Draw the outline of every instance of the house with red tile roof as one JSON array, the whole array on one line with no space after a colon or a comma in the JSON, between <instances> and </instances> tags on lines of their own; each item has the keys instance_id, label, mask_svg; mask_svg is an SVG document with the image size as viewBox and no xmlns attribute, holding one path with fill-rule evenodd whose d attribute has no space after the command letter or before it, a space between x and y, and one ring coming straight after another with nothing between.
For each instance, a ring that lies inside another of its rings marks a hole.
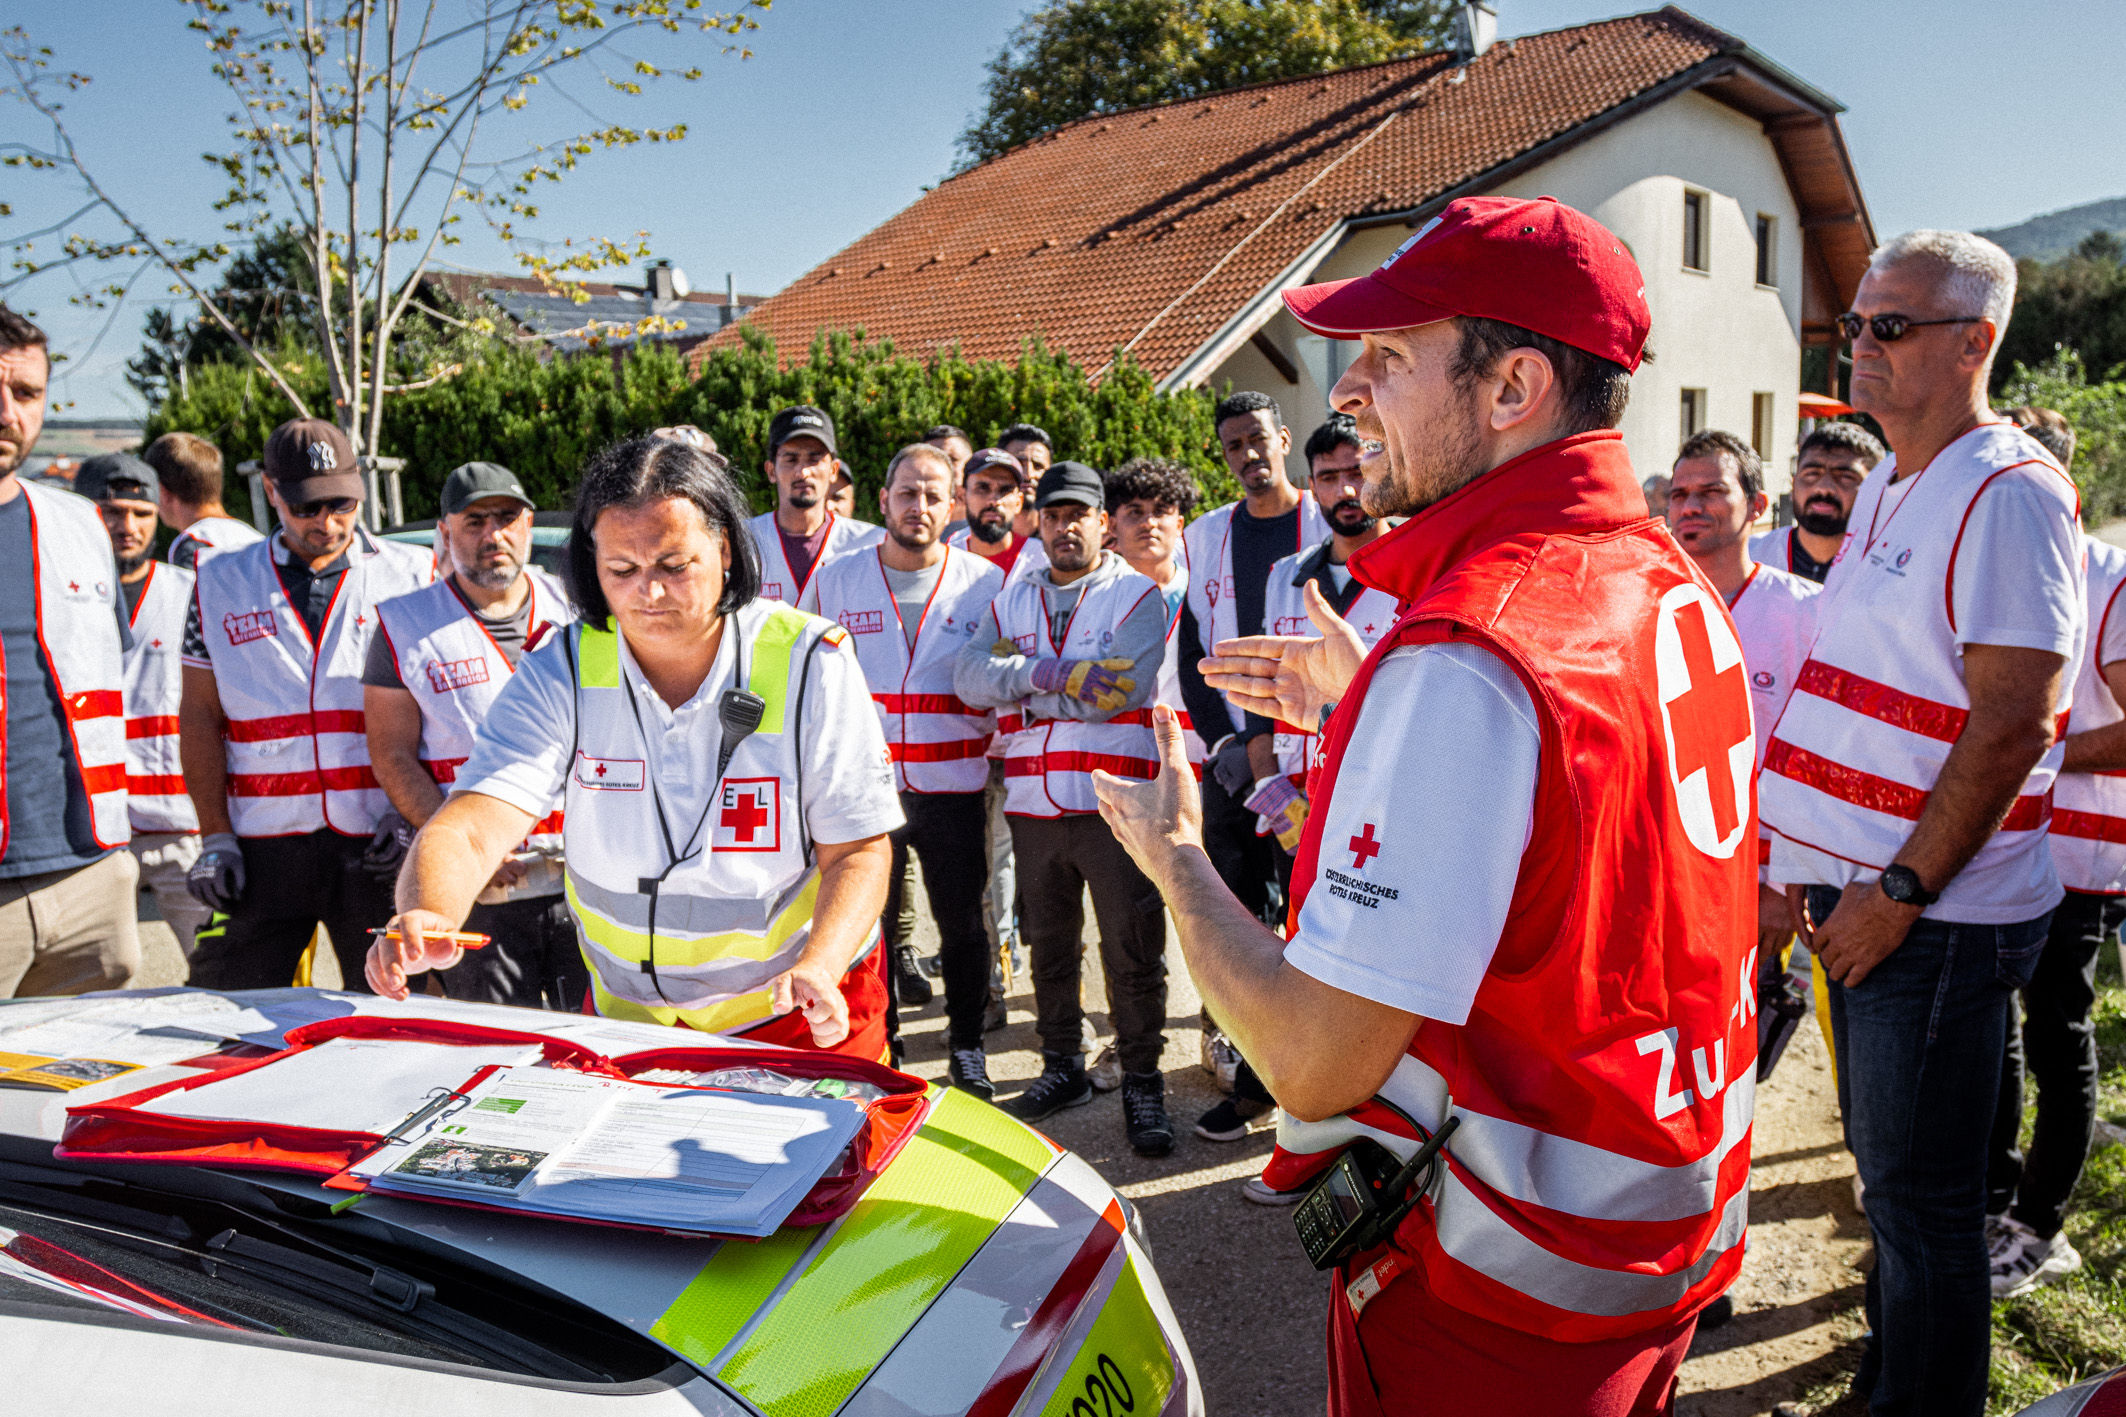
<instances>
[{"instance_id":1,"label":"house with red tile roof","mask_svg":"<svg viewBox=\"0 0 2126 1417\"><path fill-rule=\"evenodd\" d=\"M1352 347L1305 334L1282 309L1278 293L1297 284L1364 274L1449 200L1462 195L1552 195L1596 216L1627 241L1647 276L1655 358L1638 374L1624 431L1642 475L1664 474L1688 432L1720 426L1757 441L1779 491L1795 454L1803 346L1827 346L1864 270L1875 236L1838 120L1842 105L1728 33L1673 8L1077 121L954 176L748 313L788 355L801 358L818 330L859 328L917 354L955 344L972 357L1012 357L1032 332L1098 370L1123 349L1166 386L1256 387L1278 399L1300 441L1319 418Z\"/></svg>"}]
</instances>

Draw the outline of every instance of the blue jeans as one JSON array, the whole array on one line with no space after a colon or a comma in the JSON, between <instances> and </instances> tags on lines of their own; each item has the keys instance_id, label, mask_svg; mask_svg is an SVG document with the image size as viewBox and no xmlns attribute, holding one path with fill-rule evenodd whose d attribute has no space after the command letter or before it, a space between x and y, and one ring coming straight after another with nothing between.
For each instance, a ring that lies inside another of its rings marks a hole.
<instances>
[{"instance_id":1,"label":"blue jeans","mask_svg":"<svg viewBox=\"0 0 2126 1417\"><path fill-rule=\"evenodd\" d=\"M1991 1300L1984 1226L1988 1153L2012 994L2030 980L2047 937L2050 913L2033 920L1995 927L1922 919L1857 988L1830 982L1829 1009L1838 1064L1837 1086L1848 1146L1856 1157L1876 1254L1865 1288L1869 1341L1854 1387L1878 1417L1982 1417L1987 1386ZM1824 921L1838 902L1836 889L1810 887L1811 917Z\"/></svg>"}]
</instances>

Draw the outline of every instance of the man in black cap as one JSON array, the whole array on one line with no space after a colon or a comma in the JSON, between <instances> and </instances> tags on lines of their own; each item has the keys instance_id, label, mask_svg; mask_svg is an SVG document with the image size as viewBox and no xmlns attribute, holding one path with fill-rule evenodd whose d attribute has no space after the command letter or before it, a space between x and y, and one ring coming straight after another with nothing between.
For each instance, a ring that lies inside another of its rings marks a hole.
<instances>
[{"instance_id":1,"label":"man in black cap","mask_svg":"<svg viewBox=\"0 0 2126 1417\"><path fill-rule=\"evenodd\" d=\"M124 655L124 698L130 850L139 864L142 885L153 890L159 913L189 957L198 929L207 924L209 912L188 892L188 874L201 852L198 818L182 777L178 728L182 691L180 648L194 589L193 572L153 559L161 487L155 468L140 458L121 453L88 458L75 476L74 490L96 504L110 539L133 642Z\"/></svg>"},{"instance_id":2,"label":"man in black cap","mask_svg":"<svg viewBox=\"0 0 2126 1417\"><path fill-rule=\"evenodd\" d=\"M280 524L268 539L203 560L183 646L182 764L203 832L203 850L189 877L191 892L217 915L198 935L191 982L205 987L254 988L288 984L318 925L327 928L347 988L363 989L369 929L390 919L395 866L410 836L374 777L364 729L362 672L380 603L430 582L435 558L424 548L376 539L358 525L365 483L345 433L320 419L297 419L275 428L262 453L268 497Z\"/></svg>"},{"instance_id":3,"label":"man in black cap","mask_svg":"<svg viewBox=\"0 0 2126 1417\"><path fill-rule=\"evenodd\" d=\"M1006 815L1010 820L1045 1070L1007 1109L1029 1122L1092 1100L1092 1088L1084 1064L1080 985L1084 891L1092 892L1122 1080L1126 1135L1140 1155L1165 1155L1174 1145L1160 1068L1166 1007L1164 910L1161 899L1100 818L1090 776L1097 769L1140 779L1157 773L1148 710L1166 651L1167 606L1159 587L1102 546L1108 530L1103 478L1090 467L1064 460L1041 475L1035 497L1048 564L1041 572L1010 577L961 653L954 677L958 697L972 705L997 708L1006 743Z\"/></svg>"},{"instance_id":4,"label":"man in black cap","mask_svg":"<svg viewBox=\"0 0 2126 1417\"><path fill-rule=\"evenodd\" d=\"M771 420L765 473L776 489L777 510L754 517L750 525L762 558L762 597L795 605L819 562L856 547L872 545L884 536L882 528L834 513L828 502L842 473L833 421L824 410L806 404L783 409Z\"/></svg>"},{"instance_id":5,"label":"man in black cap","mask_svg":"<svg viewBox=\"0 0 2126 1417\"><path fill-rule=\"evenodd\" d=\"M459 766L471 755L475 735L524 654L576 618L560 584L530 564L534 503L512 472L496 464L476 461L453 470L441 491L438 537L452 570L448 578L378 605L381 633L371 640L363 676L367 741L376 778L405 822L416 831L439 809ZM491 936L491 945L437 976L451 998L575 1011L589 982L563 892L559 814L538 823L481 894L464 928Z\"/></svg>"}]
</instances>

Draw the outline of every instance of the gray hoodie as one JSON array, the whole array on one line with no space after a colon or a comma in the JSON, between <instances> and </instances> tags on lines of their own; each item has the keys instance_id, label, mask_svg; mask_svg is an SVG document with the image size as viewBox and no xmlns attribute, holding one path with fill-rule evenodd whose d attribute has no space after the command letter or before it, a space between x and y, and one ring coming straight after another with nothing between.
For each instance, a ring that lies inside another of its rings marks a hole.
<instances>
[{"instance_id":1,"label":"gray hoodie","mask_svg":"<svg viewBox=\"0 0 2126 1417\"><path fill-rule=\"evenodd\" d=\"M1050 623L1073 610L1086 590L1122 579L1137 581L1146 594L1116 628L1108 658L1129 658L1134 685L1121 709L1105 710L1064 695L1034 693L1032 675L1038 657L996 652L994 648L1003 638L992 606L981 629L961 648L955 668L955 691L962 700L978 707L1005 707L1029 700L1029 711L1036 717L1097 722L1145 705L1153 698L1166 649L1168 602L1151 580L1132 570L1120 556L1108 550L1088 574L1067 586L1056 586L1047 567L1034 574Z\"/></svg>"}]
</instances>

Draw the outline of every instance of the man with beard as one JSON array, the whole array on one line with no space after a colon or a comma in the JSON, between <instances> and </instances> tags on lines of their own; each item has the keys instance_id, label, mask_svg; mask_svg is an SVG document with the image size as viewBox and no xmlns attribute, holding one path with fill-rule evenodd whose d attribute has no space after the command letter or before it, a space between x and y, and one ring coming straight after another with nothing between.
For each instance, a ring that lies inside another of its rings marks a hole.
<instances>
[{"instance_id":1,"label":"man with beard","mask_svg":"<svg viewBox=\"0 0 2126 1417\"><path fill-rule=\"evenodd\" d=\"M1254 727L1203 685L1198 666L1205 653L1219 641L1264 633L1263 609L1273 563L1314 546L1329 534L1319 506L1294 486L1284 466L1293 438L1275 402L1260 392L1240 391L1225 398L1213 412L1224 459L1246 495L1241 501L1212 509L1189 526L1185 538L1190 578L1184 622L1178 636L1181 681L1195 728L1207 747L1204 783L1207 846L1223 880L1258 917L1269 908L1275 853L1269 840L1256 834L1256 815L1244 806L1256 781L1275 774L1275 752L1267 722Z\"/></svg>"},{"instance_id":2,"label":"man with beard","mask_svg":"<svg viewBox=\"0 0 2126 1417\"><path fill-rule=\"evenodd\" d=\"M1006 429L996 440L997 445L1016 459L1022 470L1023 505L1014 523L1015 535L1034 541L1040 534L1038 513L1034 505L1036 483L1054 461L1053 438L1039 426L1022 422Z\"/></svg>"},{"instance_id":3,"label":"man with beard","mask_svg":"<svg viewBox=\"0 0 2126 1417\"><path fill-rule=\"evenodd\" d=\"M957 655L982 627L1005 578L993 563L941 540L954 482L950 456L926 443L903 448L889 464L880 499L886 538L869 551L838 558L819 569L798 608L837 622L847 631L880 718L906 823L891 833L893 860L882 924L897 976L914 974L913 945L901 930L910 849L921 862L930 909L939 931L951 1084L986 1100L994 1098L982 1042L991 975L982 906L987 874L975 865L985 857L987 752L995 731L994 714L963 702L954 689Z\"/></svg>"},{"instance_id":4,"label":"man with beard","mask_svg":"<svg viewBox=\"0 0 2126 1417\"><path fill-rule=\"evenodd\" d=\"M180 755L202 831L202 853L188 876L193 895L217 914L198 934L190 982L203 987L244 989L287 985L320 924L327 930L347 988L362 989L369 930L392 917L393 875L410 837L373 775L364 725L362 674L380 603L431 582L436 558L428 548L377 539L358 526L365 483L346 433L321 419L294 419L273 430L262 453L267 494L281 525L270 538L202 560L184 636Z\"/></svg>"},{"instance_id":5,"label":"man with beard","mask_svg":"<svg viewBox=\"0 0 2126 1417\"><path fill-rule=\"evenodd\" d=\"M497 464L476 461L452 470L442 488L438 534L449 554L450 577L377 606L380 632L370 643L362 678L368 745L375 777L408 827L416 831L433 816L472 749L476 734L525 654L576 619L560 585L529 563L534 504L513 473ZM589 983L563 890L560 813L539 821L516 851L507 856L467 917L466 929L490 936L491 944L438 976L449 997L575 1012Z\"/></svg>"},{"instance_id":6,"label":"man with beard","mask_svg":"<svg viewBox=\"0 0 2126 1417\"><path fill-rule=\"evenodd\" d=\"M1321 544L1277 561L1269 572L1264 607L1265 631L1277 635L1306 634L1317 602L1349 625L1369 648L1395 623L1395 599L1356 580L1348 565L1351 555L1388 530L1361 502L1360 442L1354 421L1346 414L1333 414L1309 436L1304 451L1310 470L1310 491L1330 530ZM1307 770L1318 735L1250 713L1246 718L1250 741L1271 741L1275 749L1274 770L1257 779L1244 807L1257 814L1258 831L1277 843L1276 868L1281 888L1289 885L1294 857L1308 811ZM1197 1119L1196 1134L1213 1142L1233 1142L1245 1139L1249 1123L1271 1112L1276 1105L1250 1065L1241 1057L1234 1070L1233 1094ZM1258 1204L1285 1205L1300 1199L1296 1191L1278 1192L1255 1177L1243 1190L1243 1197Z\"/></svg>"},{"instance_id":7,"label":"man with beard","mask_svg":"<svg viewBox=\"0 0 2126 1417\"><path fill-rule=\"evenodd\" d=\"M1080 988L1084 893L1091 889L1120 1060L1126 1134L1133 1149L1146 1156L1165 1155L1174 1145L1160 1068L1166 1007L1164 911L1158 895L1099 817L1090 779L1097 768L1145 778L1156 772L1148 713L1164 651L1168 613L1158 587L1101 546L1109 528L1102 477L1090 467L1065 460L1042 475L1036 497L1049 564L1042 573L1009 579L960 653L954 684L963 702L1002 709L999 727L1006 737L1007 812L1014 839L1044 1065L1042 1074L1007 1109L1028 1122L1092 1100L1084 1062Z\"/></svg>"},{"instance_id":8,"label":"man with beard","mask_svg":"<svg viewBox=\"0 0 2126 1417\"><path fill-rule=\"evenodd\" d=\"M111 544L88 502L18 476L43 427L50 367L46 336L34 324L0 304L0 779L0 997L126 988L141 965L136 918L137 862L123 847L128 841L122 653L131 645Z\"/></svg>"},{"instance_id":9,"label":"man with beard","mask_svg":"<svg viewBox=\"0 0 2126 1417\"><path fill-rule=\"evenodd\" d=\"M962 483L962 495L967 517L966 526L947 535L947 544L969 550L990 559L1007 578L1022 573L1035 573L1046 567L1046 554L1039 540L1018 531L1028 500L1026 471L1015 455L994 446L974 452L965 466Z\"/></svg>"},{"instance_id":10,"label":"man with beard","mask_svg":"<svg viewBox=\"0 0 2126 1417\"><path fill-rule=\"evenodd\" d=\"M1791 496L1796 513L1796 525L1760 533L1750 540L1748 554L1752 560L1819 584L1824 583L1844 539L1848 519L1863 479L1888 452L1881 443L1857 423L1824 423L1802 439Z\"/></svg>"},{"instance_id":11,"label":"man with beard","mask_svg":"<svg viewBox=\"0 0 2126 1417\"><path fill-rule=\"evenodd\" d=\"M779 411L770 422L768 458L763 468L778 494L776 510L754 517L749 525L763 564L760 596L795 606L818 564L843 552L874 543L883 535L879 528L836 513L829 502L838 479L846 476L837 454L835 428L831 417L818 407L799 405Z\"/></svg>"},{"instance_id":12,"label":"man with beard","mask_svg":"<svg viewBox=\"0 0 2126 1417\"><path fill-rule=\"evenodd\" d=\"M1360 1203L1368 1224L1317 1228L1310 1257L1338 1273L1329 1304L1331 1414L1508 1411L1602 1417L1666 1410L1700 1310L1731 1283L1743 1259L1754 1026L1743 1010L1755 880L1747 699L1733 633L1714 595L1646 506L1617 428L1650 325L1641 272L1614 234L1555 201L1476 197L1454 200L1369 276L1285 292L1293 316L1315 333L1364 341L1330 398L1356 419L1367 513L1410 518L1352 557L1356 579L1396 597L1404 613L1371 652L1323 605L1311 612L1318 637L1267 636L1216 645L1205 678L1248 709L1325 735L1296 873L1289 941L1257 922L1212 870L1173 715L1155 713L1163 770L1150 784L1096 776L1103 814L1173 908L1191 975L1284 1110L1271 1182L1284 1190L1323 1174L1362 1136L1404 1158L1443 1144L1448 1165ZM1339 1212L1333 1181L1318 1199Z\"/></svg>"},{"instance_id":13,"label":"man with beard","mask_svg":"<svg viewBox=\"0 0 2126 1417\"><path fill-rule=\"evenodd\" d=\"M139 864L142 882L154 892L159 912L187 957L209 913L188 891L187 876L201 849L197 814L185 788L179 756L178 724L182 693L180 653L185 622L195 583L192 572L155 561L152 555L158 520L158 478L153 466L128 454L109 454L85 460L75 479L75 490L96 504L112 544L133 641L124 658L128 814L131 830L130 850Z\"/></svg>"}]
</instances>

